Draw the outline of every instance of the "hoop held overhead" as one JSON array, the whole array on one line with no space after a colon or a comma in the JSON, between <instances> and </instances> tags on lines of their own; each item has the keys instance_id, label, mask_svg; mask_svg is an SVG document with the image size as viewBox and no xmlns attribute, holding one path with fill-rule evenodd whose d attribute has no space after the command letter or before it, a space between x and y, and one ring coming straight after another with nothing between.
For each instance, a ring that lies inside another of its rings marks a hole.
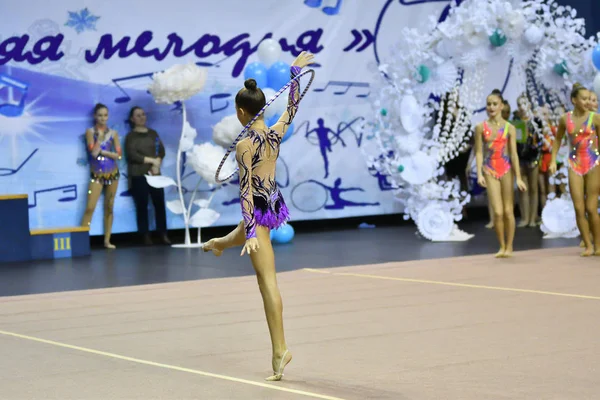
<instances>
[{"instance_id":1,"label":"hoop held overhead","mask_svg":"<svg viewBox=\"0 0 600 400\"><path fill-rule=\"evenodd\" d=\"M295 76L272 97L259 112L243 129L238 136L233 142L225 154L218 167L215 174L215 179L217 183L223 183L229 180L237 173L238 169L237 166L234 172L227 177L223 179L219 177L221 170L227 159L236 146L239 141L242 140L245 135L249 130L252 125L258 118L262 116L268 107L286 90L296 81L300 86L300 78L307 74L311 74L309 82L300 95L298 101L298 105L308 91L314 79L315 73L314 69L308 69Z\"/></svg>"}]
</instances>

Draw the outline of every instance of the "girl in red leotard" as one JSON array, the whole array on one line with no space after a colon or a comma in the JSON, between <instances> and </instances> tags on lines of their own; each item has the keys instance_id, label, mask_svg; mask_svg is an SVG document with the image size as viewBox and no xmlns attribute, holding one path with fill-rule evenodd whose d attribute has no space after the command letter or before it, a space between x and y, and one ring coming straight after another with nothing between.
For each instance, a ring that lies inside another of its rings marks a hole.
<instances>
[{"instance_id":1,"label":"girl in red leotard","mask_svg":"<svg viewBox=\"0 0 600 400\"><path fill-rule=\"evenodd\" d=\"M493 209L494 226L500 245L500 249L496 255L497 259L512 256L515 230L514 205L514 180L516 175L518 189L524 192L527 188L522 180L516 145L516 129L502 117L503 99L501 92L496 89L487 97L487 108L488 120L477 125L475 131L475 146L478 180L479 185L487 188L488 197Z\"/></svg>"},{"instance_id":2,"label":"girl in red leotard","mask_svg":"<svg viewBox=\"0 0 600 400\"><path fill-rule=\"evenodd\" d=\"M590 92L590 96L588 104L588 110L591 112L597 112L598 110L598 97L595 92ZM585 242L582 240L580 243L580 247L585 247ZM591 229L590 230L590 236L593 240Z\"/></svg>"},{"instance_id":3,"label":"girl in red leotard","mask_svg":"<svg viewBox=\"0 0 600 400\"><path fill-rule=\"evenodd\" d=\"M570 152L568 157L569 169L569 185L571 197L574 205L577 221L577 225L585 245L585 249L581 256L600 255L600 218L598 214L598 195L600 188L600 168L595 168L600 162L600 157L598 149L598 136L597 131L600 126L600 115L589 111L590 105L590 92L580 84L575 84L571 94L571 100L574 106L574 110L563 115L560 120L556 139L553 146L552 158L549 169L550 174L554 174L557 168L556 163L556 156L563 137L567 134ZM594 240L594 245L590 236L590 225Z\"/></svg>"}]
</instances>

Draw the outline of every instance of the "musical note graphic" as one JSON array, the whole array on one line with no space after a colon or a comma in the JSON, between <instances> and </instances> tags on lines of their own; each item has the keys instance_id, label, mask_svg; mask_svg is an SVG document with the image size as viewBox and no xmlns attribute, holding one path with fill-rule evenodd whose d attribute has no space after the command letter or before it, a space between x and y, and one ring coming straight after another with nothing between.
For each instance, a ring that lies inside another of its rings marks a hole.
<instances>
[{"instance_id":1,"label":"musical note graphic","mask_svg":"<svg viewBox=\"0 0 600 400\"><path fill-rule=\"evenodd\" d=\"M342 5L342 0L337 0L337 2L335 6L328 6L323 8L322 11L326 14L331 16L333 15L337 15L339 12Z\"/></svg>"},{"instance_id":2,"label":"musical note graphic","mask_svg":"<svg viewBox=\"0 0 600 400\"><path fill-rule=\"evenodd\" d=\"M37 195L39 194L60 191L64 194L74 193L70 196L64 196L57 199L60 202L68 202L73 201L77 199L77 187L74 183L70 185L34 191L34 196L33 204L29 204L29 208L35 208L37 205Z\"/></svg>"},{"instance_id":3,"label":"musical note graphic","mask_svg":"<svg viewBox=\"0 0 600 400\"><path fill-rule=\"evenodd\" d=\"M343 0L335 0L336 2L335 6L326 6L322 8L322 12L330 16L337 15L339 12L342 5ZM307 6L311 8L318 8L322 6L323 0L305 0L304 3Z\"/></svg>"},{"instance_id":4,"label":"musical note graphic","mask_svg":"<svg viewBox=\"0 0 600 400\"><path fill-rule=\"evenodd\" d=\"M0 74L0 90L7 88L8 94L7 102L0 104L0 114L9 117L17 117L23 114L25 106L25 102L28 92L28 84L12 78L4 74ZM16 88L21 93L21 97L19 102L14 100L14 91Z\"/></svg>"},{"instance_id":5,"label":"musical note graphic","mask_svg":"<svg viewBox=\"0 0 600 400\"><path fill-rule=\"evenodd\" d=\"M227 93L218 93L210 96L210 103L211 113L215 113L221 111L225 109L229 106L229 102L225 100L225 105L219 108L215 108L214 101L215 100L221 99L225 99L231 97L231 94Z\"/></svg>"},{"instance_id":6,"label":"musical note graphic","mask_svg":"<svg viewBox=\"0 0 600 400\"><path fill-rule=\"evenodd\" d=\"M38 150L39 149L35 149L17 168L18 169L6 168L0 167L0 177L13 175L20 171L21 170L25 164L29 161Z\"/></svg>"},{"instance_id":7,"label":"musical note graphic","mask_svg":"<svg viewBox=\"0 0 600 400\"><path fill-rule=\"evenodd\" d=\"M326 91L330 87L337 87L341 86L347 88L343 91L332 92L335 95L343 95L347 94L351 87L362 88L370 88L369 83L357 82L334 81L330 81L324 88L315 88L314 91L317 92L322 92ZM359 94L355 97L361 98L365 98L369 96L370 92L369 90L366 94Z\"/></svg>"},{"instance_id":8,"label":"musical note graphic","mask_svg":"<svg viewBox=\"0 0 600 400\"><path fill-rule=\"evenodd\" d=\"M317 8L321 6L322 2L322 0L305 0L304 3L307 6L313 8Z\"/></svg>"},{"instance_id":9,"label":"musical note graphic","mask_svg":"<svg viewBox=\"0 0 600 400\"><path fill-rule=\"evenodd\" d=\"M146 78L152 79L153 73L145 73L131 76L112 79L113 82L125 96L115 98L115 102L120 104L125 103L131 101L131 97L125 90L118 82L132 81L141 79Z\"/></svg>"}]
</instances>

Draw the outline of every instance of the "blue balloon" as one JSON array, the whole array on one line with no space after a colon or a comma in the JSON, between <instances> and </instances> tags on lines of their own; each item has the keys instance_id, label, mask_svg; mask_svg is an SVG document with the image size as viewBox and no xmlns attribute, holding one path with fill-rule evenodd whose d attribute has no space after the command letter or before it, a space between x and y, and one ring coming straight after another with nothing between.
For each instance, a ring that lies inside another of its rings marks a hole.
<instances>
[{"instance_id":1,"label":"blue balloon","mask_svg":"<svg viewBox=\"0 0 600 400\"><path fill-rule=\"evenodd\" d=\"M278 114L276 114L266 121L267 125L270 127L276 124L279 119L282 116Z\"/></svg>"},{"instance_id":2,"label":"blue balloon","mask_svg":"<svg viewBox=\"0 0 600 400\"><path fill-rule=\"evenodd\" d=\"M254 62L247 65L244 71L244 79L255 79L259 88L267 88L268 78L268 71L265 65L258 62Z\"/></svg>"},{"instance_id":3,"label":"blue balloon","mask_svg":"<svg viewBox=\"0 0 600 400\"><path fill-rule=\"evenodd\" d=\"M276 243L282 244L289 243L293 239L294 235L294 230L292 226L287 223L272 231L273 235L272 240Z\"/></svg>"},{"instance_id":4,"label":"blue balloon","mask_svg":"<svg viewBox=\"0 0 600 400\"><path fill-rule=\"evenodd\" d=\"M278 61L273 64L268 70L268 86L276 91L278 91L289 82L290 78L290 65L282 61Z\"/></svg>"},{"instance_id":5,"label":"blue balloon","mask_svg":"<svg viewBox=\"0 0 600 400\"><path fill-rule=\"evenodd\" d=\"M599 45L593 50L592 55L592 59L595 66L599 71L600 69L600 45Z\"/></svg>"}]
</instances>

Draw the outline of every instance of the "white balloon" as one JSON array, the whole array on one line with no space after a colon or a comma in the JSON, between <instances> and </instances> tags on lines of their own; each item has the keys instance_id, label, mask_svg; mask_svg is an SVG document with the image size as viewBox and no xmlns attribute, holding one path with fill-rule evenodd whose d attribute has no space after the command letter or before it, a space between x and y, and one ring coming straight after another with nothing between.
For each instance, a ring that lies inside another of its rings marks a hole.
<instances>
[{"instance_id":1,"label":"white balloon","mask_svg":"<svg viewBox=\"0 0 600 400\"><path fill-rule=\"evenodd\" d=\"M276 93L274 89L270 88L264 88L262 90L265 96L265 98L267 102L272 98L273 98ZM276 115L276 111L272 103L272 105L267 108L264 114L265 119L268 119Z\"/></svg>"},{"instance_id":2,"label":"white balloon","mask_svg":"<svg viewBox=\"0 0 600 400\"><path fill-rule=\"evenodd\" d=\"M286 111L288 103L289 89L288 89L281 94L270 106L273 110L276 115L281 115L285 111Z\"/></svg>"},{"instance_id":3,"label":"white balloon","mask_svg":"<svg viewBox=\"0 0 600 400\"><path fill-rule=\"evenodd\" d=\"M594 90L597 95L600 96L600 73L598 73L595 78L594 81Z\"/></svg>"},{"instance_id":4,"label":"white balloon","mask_svg":"<svg viewBox=\"0 0 600 400\"><path fill-rule=\"evenodd\" d=\"M259 59L267 68L277 61L278 61L282 53L281 45L276 41L272 39L266 39L260 43L257 51L258 53Z\"/></svg>"}]
</instances>

